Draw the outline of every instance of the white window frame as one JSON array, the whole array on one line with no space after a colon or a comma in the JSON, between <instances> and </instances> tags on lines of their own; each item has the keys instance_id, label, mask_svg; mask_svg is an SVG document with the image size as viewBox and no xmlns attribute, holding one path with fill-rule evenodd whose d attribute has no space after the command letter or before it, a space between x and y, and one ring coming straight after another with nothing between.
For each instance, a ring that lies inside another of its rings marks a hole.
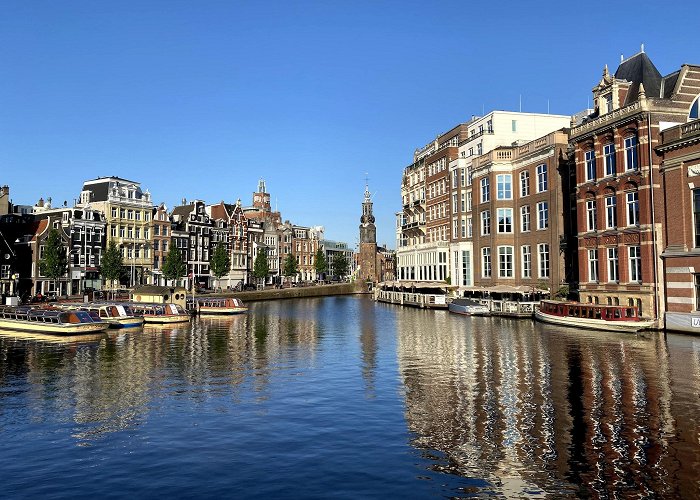
<instances>
[{"instance_id":1,"label":"white window frame","mask_svg":"<svg viewBox=\"0 0 700 500\"><path fill-rule=\"evenodd\" d=\"M638 170L639 168L639 160L637 147L638 145L638 139L636 135L632 135L625 137L624 141L625 161L625 171Z\"/></svg>"},{"instance_id":2,"label":"white window frame","mask_svg":"<svg viewBox=\"0 0 700 500\"><path fill-rule=\"evenodd\" d=\"M590 249L587 251L588 273L588 282L597 283L599 280L598 255L598 249Z\"/></svg>"},{"instance_id":3,"label":"white window frame","mask_svg":"<svg viewBox=\"0 0 700 500\"><path fill-rule=\"evenodd\" d=\"M629 275L629 279L631 283L638 283L642 282L642 267L641 246L635 245L628 247L628 257Z\"/></svg>"},{"instance_id":4,"label":"white window frame","mask_svg":"<svg viewBox=\"0 0 700 500\"><path fill-rule=\"evenodd\" d=\"M605 211L605 220L607 229L616 228L617 226L617 202L616 195L607 195L604 197Z\"/></svg>"},{"instance_id":5,"label":"white window frame","mask_svg":"<svg viewBox=\"0 0 700 500\"><path fill-rule=\"evenodd\" d=\"M482 278L491 278L492 274L491 260L491 256L490 247L482 247Z\"/></svg>"},{"instance_id":6,"label":"white window frame","mask_svg":"<svg viewBox=\"0 0 700 500\"><path fill-rule=\"evenodd\" d=\"M529 195L529 173L527 170L520 173L520 196L525 197Z\"/></svg>"},{"instance_id":7,"label":"white window frame","mask_svg":"<svg viewBox=\"0 0 700 500\"><path fill-rule=\"evenodd\" d=\"M543 230L548 228L549 226L548 205L548 201L537 202L537 212L538 216L537 227L538 230Z\"/></svg>"},{"instance_id":8,"label":"white window frame","mask_svg":"<svg viewBox=\"0 0 700 500\"><path fill-rule=\"evenodd\" d=\"M538 275L539 279L548 279L550 275L550 256L549 245L545 243L539 243L537 249L538 247Z\"/></svg>"},{"instance_id":9,"label":"white window frame","mask_svg":"<svg viewBox=\"0 0 700 500\"><path fill-rule=\"evenodd\" d=\"M529 205L524 205L520 207L520 222L521 232L531 232L531 213Z\"/></svg>"},{"instance_id":10,"label":"white window frame","mask_svg":"<svg viewBox=\"0 0 700 500\"><path fill-rule=\"evenodd\" d=\"M584 152L584 165L585 169L586 181L592 181L596 179L596 171L595 150L591 149Z\"/></svg>"},{"instance_id":11,"label":"white window frame","mask_svg":"<svg viewBox=\"0 0 700 500\"><path fill-rule=\"evenodd\" d=\"M539 193L547 191L548 187L548 173L547 164L539 164L536 169L537 173L537 192Z\"/></svg>"},{"instance_id":12,"label":"white window frame","mask_svg":"<svg viewBox=\"0 0 700 500\"><path fill-rule=\"evenodd\" d=\"M499 265L498 274L499 278L514 278L514 261L513 246L504 245L502 246L498 246L498 267Z\"/></svg>"},{"instance_id":13,"label":"white window frame","mask_svg":"<svg viewBox=\"0 0 700 500\"><path fill-rule=\"evenodd\" d=\"M481 203L484 203L490 201L490 184L489 179L490 178L486 177L482 179L481 179L480 183L481 193Z\"/></svg>"},{"instance_id":14,"label":"white window frame","mask_svg":"<svg viewBox=\"0 0 700 500\"><path fill-rule=\"evenodd\" d=\"M497 174L497 200L512 200L512 174Z\"/></svg>"},{"instance_id":15,"label":"white window frame","mask_svg":"<svg viewBox=\"0 0 700 500\"><path fill-rule=\"evenodd\" d=\"M481 235L486 236L491 234L491 222L490 211L486 210L481 212Z\"/></svg>"},{"instance_id":16,"label":"white window frame","mask_svg":"<svg viewBox=\"0 0 700 500\"><path fill-rule=\"evenodd\" d=\"M497 208L497 232L500 234L513 234L513 212L512 208Z\"/></svg>"},{"instance_id":17,"label":"white window frame","mask_svg":"<svg viewBox=\"0 0 700 500\"><path fill-rule=\"evenodd\" d=\"M606 247L607 265L607 277L609 283L619 283L619 253L617 247Z\"/></svg>"},{"instance_id":18,"label":"white window frame","mask_svg":"<svg viewBox=\"0 0 700 500\"><path fill-rule=\"evenodd\" d=\"M616 175L616 153L614 141L609 143L603 146L604 156L605 176L612 176Z\"/></svg>"},{"instance_id":19,"label":"white window frame","mask_svg":"<svg viewBox=\"0 0 700 500\"><path fill-rule=\"evenodd\" d=\"M638 191L632 191L626 193L626 209L627 226L639 226L639 195Z\"/></svg>"},{"instance_id":20,"label":"white window frame","mask_svg":"<svg viewBox=\"0 0 700 500\"><path fill-rule=\"evenodd\" d=\"M530 245L521 245L521 277L524 279L530 279L532 276L532 251Z\"/></svg>"}]
</instances>

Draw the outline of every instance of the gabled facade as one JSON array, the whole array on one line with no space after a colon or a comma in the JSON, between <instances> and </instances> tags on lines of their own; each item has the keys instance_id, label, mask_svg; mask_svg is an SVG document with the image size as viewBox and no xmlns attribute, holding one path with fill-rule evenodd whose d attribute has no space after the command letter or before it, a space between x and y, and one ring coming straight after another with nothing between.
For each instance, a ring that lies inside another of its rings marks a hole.
<instances>
[{"instance_id":1,"label":"gabled facade","mask_svg":"<svg viewBox=\"0 0 700 500\"><path fill-rule=\"evenodd\" d=\"M168 210L164 203L153 208L152 215L152 223L151 228L153 255L152 284L162 286L167 284L162 274L162 268L171 245L171 224Z\"/></svg>"},{"instance_id":2,"label":"gabled facade","mask_svg":"<svg viewBox=\"0 0 700 500\"><path fill-rule=\"evenodd\" d=\"M153 265L152 255L151 220L153 209L150 192L142 190L140 183L117 177L107 177L86 181L83 186L78 207L90 206L92 210L101 211L105 217L107 228L106 245L114 240L121 250L125 267L125 271L122 286L132 286L151 282Z\"/></svg>"},{"instance_id":3,"label":"gabled facade","mask_svg":"<svg viewBox=\"0 0 700 500\"><path fill-rule=\"evenodd\" d=\"M187 248L187 287L192 288L193 282L200 287L211 288L210 260L212 245L212 236L215 224L207 213L204 202L200 200L195 200L174 208L171 215L174 224L180 236L186 234L188 239Z\"/></svg>"},{"instance_id":4,"label":"gabled facade","mask_svg":"<svg viewBox=\"0 0 700 500\"><path fill-rule=\"evenodd\" d=\"M644 317L662 320L666 307L661 256L664 250L664 194L662 189L661 158L655 148L659 143L661 130L687 121L693 100L699 92L697 67L684 65L681 69L663 77L645 53L641 52L621 62L613 76L605 66L600 82L593 88L594 112L570 130L570 142L574 150L576 168L580 299L584 302L637 306Z\"/></svg>"}]
</instances>

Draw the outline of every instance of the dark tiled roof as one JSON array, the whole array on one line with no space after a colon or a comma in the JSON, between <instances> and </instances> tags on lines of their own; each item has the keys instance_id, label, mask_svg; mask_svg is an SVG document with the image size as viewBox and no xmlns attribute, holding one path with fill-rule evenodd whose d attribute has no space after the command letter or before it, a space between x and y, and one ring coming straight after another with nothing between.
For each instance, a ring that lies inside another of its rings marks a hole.
<instances>
[{"instance_id":1,"label":"dark tiled roof","mask_svg":"<svg viewBox=\"0 0 700 500\"><path fill-rule=\"evenodd\" d=\"M662 81L662 93L661 97L665 98L669 98L671 97L677 82L678 78L680 74L680 70L672 73L664 77Z\"/></svg>"},{"instance_id":2,"label":"dark tiled roof","mask_svg":"<svg viewBox=\"0 0 700 500\"><path fill-rule=\"evenodd\" d=\"M643 83L645 91L647 97L660 97L660 92L662 79L661 75L648 56L643 51L622 62L615 73L615 78L628 81L632 83L625 104L628 104L637 100L639 91L639 84Z\"/></svg>"},{"instance_id":3,"label":"dark tiled roof","mask_svg":"<svg viewBox=\"0 0 700 500\"><path fill-rule=\"evenodd\" d=\"M173 217L175 215L185 216L185 217L191 213L194 209L194 203L190 203L192 204L179 206L173 209L172 213Z\"/></svg>"}]
</instances>

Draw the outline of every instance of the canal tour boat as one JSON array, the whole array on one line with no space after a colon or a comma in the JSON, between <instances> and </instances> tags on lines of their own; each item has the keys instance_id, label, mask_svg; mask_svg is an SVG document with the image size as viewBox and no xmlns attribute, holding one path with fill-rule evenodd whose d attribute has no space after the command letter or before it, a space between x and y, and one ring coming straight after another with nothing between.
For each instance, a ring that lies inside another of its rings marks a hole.
<instances>
[{"instance_id":1,"label":"canal tour boat","mask_svg":"<svg viewBox=\"0 0 700 500\"><path fill-rule=\"evenodd\" d=\"M91 303L81 304L78 303L58 304L53 307L65 310L74 310L85 311L107 323L112 328L125 328L142 326L144 322L143 316L136 316L128 304L114 303L106 303L95 302Z\"/></svg>"},{"instance_id":2,"label":"canal tour boat","mask_svg":"<svg viewBox=\"0 0 700 500\"><path fill-rule=\"evenodd\" d=\"M535 312L536 319L548 323L572 327L623 332L636 332L649 328L653 325L653 321L643 319L639 316L638 309L632 306L607 305L573 302L563 302L551 300L542 300L539 310Z\"/></svg>"},{"instance_id":3,"label":"canal tour boat","mask_svg":"<svg viewBox=\"0 0 700 500\"><path fill-rule=\"evenodd\" d=\"M234 298L197 298L193 299L188 299L188 310L197 314L216 315L240 314L248 311L248 309L240 299Z\"/></svg>"},{"instance_id":4,"label":"canal tour boat","mask_svg":"<svg viewBox=\"0 0 700 500\"><path fill-rule=\"evenodd\" d=\"M18 331L70 335L101 332L107 329L110 325L86 311L73 310L69 311L54 309L46 309L27 306L12 307L8 306L0 306L0 328Z\"/></svg>"},{"instance_id":5,"label":"canal tour boat","mask_svg":"<svg viewBox=\"0 0 700 500\"><path fill-rule=\"evenodd\" d=\"M145 323L152 324L165 324L187 322L190 320L190 316L180 305L172 303L161 304L151 303L131 303L130 305L135 315L143 317Z\"/></svg>"},{"instance_id":6,"label":"canal tour boat","mask_svg":"<svg viewBox=\"0 0 700 500\"><path fill-rule=\"evenodd\" d=\"M457 298L448 303L448 308L449 312L468 316L477 315L490 315L489 307L476 300L464 298Z\"/></svg>"}]
</instances>

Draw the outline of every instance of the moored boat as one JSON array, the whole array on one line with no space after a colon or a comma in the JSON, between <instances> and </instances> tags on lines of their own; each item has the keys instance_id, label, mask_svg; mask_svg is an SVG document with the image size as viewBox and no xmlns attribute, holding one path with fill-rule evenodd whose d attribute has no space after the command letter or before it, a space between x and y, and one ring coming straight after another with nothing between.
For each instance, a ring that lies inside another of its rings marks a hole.
<instances>
[{"instance_id":1,"label":"moored boat","mask_svg":"<svg viewBox=\"0 0 700 500\"><path fill-rule=\"evenodd\" d=\"M145 323L165 324L172 323L189 322L190 316L180 305L171 303L162 304L132 303L131 307L135 315L143 317Z\"/></svg>"},{"instance_id":2,"label":"moored boat","mask_svg":"<svg viewBox=\"0 0 700 500\"><path fill-rule=\"evenodd\" d=\"M473 315L486 315L490 314L488 306L482 304L476 300L464 298L458 298L451 301L448 305L448 310L453 313L470 316Z\"/></svg>"},{"instance_id":3,"label":"moored boat","mask_svg":"<svg viewBox=\"0 0 700 500\"><path fill-rule=\"evenodd\" d=\"M240 299L234 298L198 298L188 300L188 309L194 313L210 315L220 315L239 314L247 312L248 309Z\"/></svg>"},{"instance_id":4,"label":"moored boat","mask_svg":"<svg viewBox=\"0 0 700 500\"><path fill-rule=\"evenodd\" d=\"M611 331L626 332L635 332L652 327L654 323L653 320L648 320L641 318L636 307L632 306L607 305L573 302L563 302L551 300L541 300L539 311L535 311L535 317L540 321L564 326Z\"/></svg>"},{"instance_id":5,"label":"moored boat","mask_svg":"<svg viewBox=\"0 0 700 500\"><path fill-rule=\"evenodd\" d=\"M86 311L97 315L103 321L109 324L110 328L126 328L142 326L145 319L141 316L136 316L128 304L104 302L94 302L83 304L68 304L56 306L68 310L77 310Z\"/></svg>"},{"instance_id":6,"label":"moored boat","mask_svg":"<svg viewBox=\"0 0 700 500\"><path fill-rule=\"evenodd\" d=\"M69 335L100 332L106 330L110 325L86 311L35 308L28 306L13 307L7 306L0 306L0 328L18 331Z\"/></svg>"}]
</instances>

